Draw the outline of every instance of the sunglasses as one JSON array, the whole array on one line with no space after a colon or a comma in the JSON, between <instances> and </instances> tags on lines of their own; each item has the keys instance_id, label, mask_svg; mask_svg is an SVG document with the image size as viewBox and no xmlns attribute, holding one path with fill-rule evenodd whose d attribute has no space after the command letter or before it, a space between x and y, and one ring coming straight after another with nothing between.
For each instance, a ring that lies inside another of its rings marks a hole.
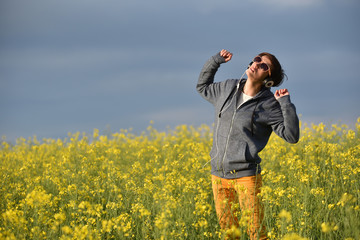
<instances>
[{"instance_id":1,"label":"sunglasses","mask_svg":"<svg viewBox=\"0 0 360 240\"><path fill-rule=\"evenodd\" d=\"M253 60L253 62L257 63L258 64L260 63L261 63L259 66L259 68L266 72L267 71L271 68L265 63L262 63L260 62L262 62L262 58L260 56L256 56Z\"/></svg>"}]
</instances>

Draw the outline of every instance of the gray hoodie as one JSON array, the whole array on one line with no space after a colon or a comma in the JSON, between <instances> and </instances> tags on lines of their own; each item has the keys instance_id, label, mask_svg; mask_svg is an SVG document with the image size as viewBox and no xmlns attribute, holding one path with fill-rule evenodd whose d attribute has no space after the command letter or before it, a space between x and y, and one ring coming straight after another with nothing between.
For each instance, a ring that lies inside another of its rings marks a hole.
<instances>
[{"instance_id":1,"label":"gray hoodie","mask_svg":"<svg viewBox=\"0 0 360 240\"><path fill-rule=\"evenodd\" d=\"M266 145L273 130L279 136L290 143L296 143L299 139L299 121L296 111L295 106L291 103L289 94L276 100L273 93L267 88L263 87L259 93L251 99L247 101L239 107L237 107L237 96L243 88L247 79L229 79L225 81L214 83L214 77L221 63L225 62L224 58L217 54L208 60L205 64L200 74L196 88L203 98L212 103L215 109L215 113L214 136L212 149L210 153L211 161L211 174L223 178L231 179L254 175L261 172L260 164L261 160L258 154Z\"/></svg>"}]
</instances>

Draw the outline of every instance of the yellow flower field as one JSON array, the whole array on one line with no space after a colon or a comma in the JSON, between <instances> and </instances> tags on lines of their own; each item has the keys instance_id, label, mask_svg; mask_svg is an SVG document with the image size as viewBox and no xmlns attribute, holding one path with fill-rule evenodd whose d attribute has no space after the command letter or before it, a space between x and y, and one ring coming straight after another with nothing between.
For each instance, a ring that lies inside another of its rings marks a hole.
<instances>
[{"instance_id":1,"label":"yellow flower field","mask_svg":"<svg viewBox=\"0 0 360 240\"><path fill-rule=\"evenodd\" d=\"M76 133L63 140L49 139L18 139L15 145L2 140L0 154L0 239L222 239L225 235L219 228L213 203L210 172L209 155L212 139L212 128L204 125L198 128L183 125L166 132L159 132L150 126L145 133L136 135L126 130L110 135L100 135L98 130L94 130L93 136ZM265 208L265 222L269 239L336 239L356 240L360 238L360 117L354 130L344 126L328 126L322 125L302 126L300 142L292 146L273 134L268 145L261 153L263 174L262 201ZM240 224L244 229L231 228L227 233L236 236L240 239L246 239L246 224Z\"/></svg>"}]
</instances>

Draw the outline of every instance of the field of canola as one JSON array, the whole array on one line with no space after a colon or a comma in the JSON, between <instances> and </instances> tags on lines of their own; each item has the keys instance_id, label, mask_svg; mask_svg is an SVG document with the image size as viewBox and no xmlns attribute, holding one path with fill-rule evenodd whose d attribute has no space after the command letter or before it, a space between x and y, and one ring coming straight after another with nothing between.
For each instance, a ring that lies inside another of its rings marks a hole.
<instances>
[{"instance_id":1,"label":"field of canola","mask_svg":"<svg viewBox=\"0 0 360 240\"><path fill-rule=\"evenodd\" d=\"M212 139L212 131L209 126L193 127L184 125L165 132L159 132L150 126L146 133L135 135L125 129L115 134L101 135L95 129L92 136L76 133L63 140L49 139L18 139L15 145L2 140L0 153L0 239L222 239L225 234L219 228L213 203L210 173L209 155ZM336 125L329 126L321 125L302 126L300 142L292 146L273 134L267 147L261 152L263 175L262 201L265 209L265 222L269 239L333 239L360 240L360 117L354 129ZM246 240L246 214L242 214L240 222L241 228L228 230L227 234Z\"/></svg>"}]
</instances>

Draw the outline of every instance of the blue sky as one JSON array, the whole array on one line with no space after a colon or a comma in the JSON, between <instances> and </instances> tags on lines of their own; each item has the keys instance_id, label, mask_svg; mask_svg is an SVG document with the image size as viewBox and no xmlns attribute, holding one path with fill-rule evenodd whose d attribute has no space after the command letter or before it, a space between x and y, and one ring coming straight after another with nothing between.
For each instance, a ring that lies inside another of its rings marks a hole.
<instances>
[{"instance_id":1,"label":"blue sky","mask_svg":"<svg viewBox=\"0 0 360 240\"><path fill-rule=\"evenodd\" d=\"M253 57L260 52L267 51L277 56L283 66L288 77L281 88L288 88L301 120L309 124L323 122L328 124L337 123L354 124L360 115L359 100L360 75L357 71L360 66L360 30L360 2L356 0L201 0L170 1L166 0L79 0L75 1L65 0L58 1L40 0L3 0L0 4L0 135L12 140L20 137L63 138L70 132L82 132L91 133L95 128L103 132L109 129L113 132L131 128L136 132L144 131L153 120L155 129L164 130L183 124L198 126L203 123L212 125L213 119L213 107L197 94L195 87L200 70L207 59L224 48L234 53L233 60L221 66L216 76L216 81L240 77Z\"/></svg>"}]
</instances>

